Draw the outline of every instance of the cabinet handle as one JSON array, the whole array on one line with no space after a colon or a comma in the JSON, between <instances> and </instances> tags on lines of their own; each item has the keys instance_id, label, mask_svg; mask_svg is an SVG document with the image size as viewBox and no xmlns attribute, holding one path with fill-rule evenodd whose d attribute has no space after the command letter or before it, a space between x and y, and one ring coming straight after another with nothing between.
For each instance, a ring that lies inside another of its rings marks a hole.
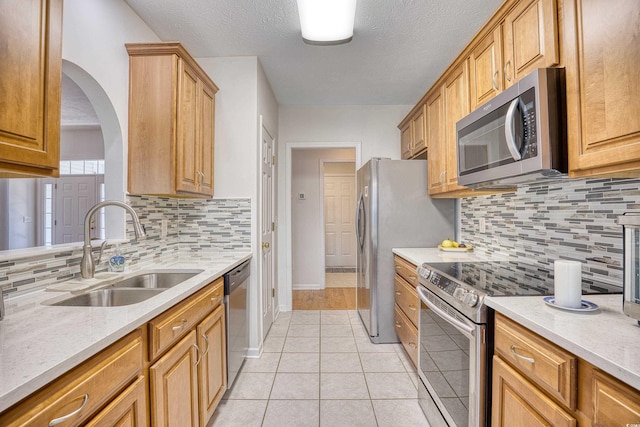
<instances>
[{"instance_id":1,"label":"cabinet handle","mask_svg":"<svg viewBox=\"0 0 640 427\"><path fill-rule=\"evenodd\" d=\"M186 325L187 321L187 319L182 319L182 323L180 325L171 327L173 332L177 331L181 329Z\"/></svg>"},{"instance_id":2,"label":"cabinet handle","mask_svg":"<svg viewBox=\"0 0 640 427\"><path fill-rule=\"evenodd\" d=\"M517 353L515 345L511 345L510 348L511 353L516 357L520 359L530 363L533 364L535 363L535 359L521 355L518 353Z\"/></svg>"},{"instance_id":3,"label":"cabinet handle","mask_svg":"<svg viewBox=\"0 0 640 427\"><path fill-rule=\"evenodd\" d=\"M505 65L503 70L505 78L508 82L511 82L511 76L507 73L509 65L510 65L510 59Z\"/></svg>"},{"instance_id":4,"label":"cabinet handle","mask_svg":"<svg viewBox=\"0 0 640 427\"><path fill-rule=\"evenodd\" d=\"M202 353L200 349L197 345L198 344L193 344L193 346L196 350L198 357L195 363L195 366L197 366L200 362L202 358Z\"/></svg>"},{"instance_id":5,"label":"cabinet handle","mask_svg":"<svg viewBox=\"0 0 640 427\"><path fill-rule=\"evenodd\" d=\"M402 328L402 326L399 322L395 322L395 327L398 328Z\"/></svg>"},{"instance_id":6,"label":"cabinet handle","mask_svg":"<svg viewBox=\"0 0 640 427\"><path fill-rule=\"evenodd\" d=\"M395 294L398 296L402 295L402 292L398 291L395 291Z\"/></svg>"},{"instance_id":7,"label":"cabinet handle","mask_svg":"<svg viewBox=\"0 0 640 427\"><path fill-rule=\"evenodd\" d=\"M409 310L416 311L417 309L415 306L411 305L408 306Z\"/></svg>"},{"instance_id":8,"label":"cabinet handle","mask_svg":"<svg viewBox=\"0 0 640 427\"><path fill-rule=\"evenodd\" d=\"M222 296L221 295L217 295L215 296L210 299L212 303L216 303L222 299Z\"/></svg>"},{"instance_id":9,"label":"cabinet handle","mask_svg":"<svg viewBox=\"0 0 640 427\"><path fill-rule=\"evenodd\" d=\"M203 356L207 354L209 350L210 344L209 346L209 341L206 335L204 334L202 334L202 337L205 342L207 346L206 345L206 350L204 351Z\"/></svg>"},{"instance_id":10,"label":"cabinet handle","mask_svg":"<svg viewBox=\"0 0 640 427\"><path fill-rule=\"evenodd\" d=\"M415 343L411 342L408 343L408 344L411 348L416 349L417 349L417 345Z\"/></svg>"},{"instance_id":11,"label":"cabinet handle","mask_svg":"<svg viewBox=\"0 0 640 427\"><path fill-rule=\"evenodd\" d=\"M54 419L49 422L48 426L51 427L55 426L68 420L81 412L89 402L89 394L85 394L84 399L80 407L72 412L64 416Z\"/></svg>"},{"instance_id":12,"label":"cabinet handle","mask_svg":"<svg viewBox=\"0 0 640 427\"><path fill-rule=\"evenodd\" d=\"M492 85L494 90L498 91L499 89L497 83L497 78L499 74L499 72L500 71L496 70L492 77Z\"/></svg>"},{"instance_id":13,"label":"cabinet handle","mask_svg":"<svg viewBox=\"0 0 640 427\"><path fill-rule=\"evenodd\" d=\"M442 171L440 174L440 184L444 184L446 173L446 171Z\"/></svg>"},{"instance_id":14,"label":"cabinet handle","mask_svg":"<svg viewBox=\"0 0 640 427\"><path fill-rule=\"evenodd\" d=\"M197 170L198 180L198 184L200 184L201 185L204 179L205 175L204 173L199 170Z\"/></svg>"}]
</instances>

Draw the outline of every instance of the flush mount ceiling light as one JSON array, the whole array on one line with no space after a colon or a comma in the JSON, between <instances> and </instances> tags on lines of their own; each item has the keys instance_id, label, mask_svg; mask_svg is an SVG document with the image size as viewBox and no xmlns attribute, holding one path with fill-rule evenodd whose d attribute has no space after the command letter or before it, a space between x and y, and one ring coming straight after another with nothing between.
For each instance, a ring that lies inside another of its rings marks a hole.
<instances>
[{"instance_id":1,"label":"flush mount ceiling light","mask_svg":"<svg viewBox=\"0 0 640 427\"><path fill-rule=\"evenodd\" d=\"M355 16L356 4L356 0L297 0L298 9L303 39L305 43L316 45L335 45L347 43L352 40Z\"/></svg>"}]
</instances>

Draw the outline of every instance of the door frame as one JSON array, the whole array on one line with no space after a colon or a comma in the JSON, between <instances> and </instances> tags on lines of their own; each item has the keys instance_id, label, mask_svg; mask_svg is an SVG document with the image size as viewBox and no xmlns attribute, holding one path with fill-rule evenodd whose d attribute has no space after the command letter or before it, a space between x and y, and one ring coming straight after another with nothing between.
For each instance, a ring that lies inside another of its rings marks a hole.
<instances>
[{"instance_id":1,"label":"door frame","mask_svg":"<svg viewBox=\"0 0 640 427\"><path fill-rule=\"evenodd\" d=\"M355 156L356 170L361 166L361 142L291 142L285 144L285 160L284 164L285 170L285 190L284 198L285 204L284 221L277 220L279 227L283 229L284 238L282 242L285 260L284 271L279 272L279 276L282 280L278 280L278 288L277 292L279 299L280 311L292 311L292 232L291 228L292 182L292 158L294 149L322 149L351 148L355 148Z\"/></svg>"},{"instance_id":2,"label":"door frame","mask_svg":"<svg viewBox=\"0 0 640 427\"><path fill-rule=\"evenodd\" d=\"M325 176L324 169L326 163L355 163L353 174L354 184L357 184L357 164L355 161L351 161L334 159L320 159L320 192L319 190L320 197L321 221L321 231L320 238L324 256L322 260L322 289L326 289L326 241L325 237L326 231L325 205L324 192L324 180ZM352 175L340 174L333 175L334 176L350 176ZM355 192L354 194L354 200L356 197Z\"/></svg>"}]
</instances>

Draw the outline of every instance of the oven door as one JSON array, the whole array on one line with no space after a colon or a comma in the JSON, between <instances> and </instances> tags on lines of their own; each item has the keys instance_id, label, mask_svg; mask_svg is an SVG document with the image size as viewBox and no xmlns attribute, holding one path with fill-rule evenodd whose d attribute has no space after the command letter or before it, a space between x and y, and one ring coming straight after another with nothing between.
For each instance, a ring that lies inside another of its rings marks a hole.
<instances>
[{"instance_id":1,"label":"oven door","mask_svg":"<svg viewBox=\"0 0 640 427\"><path fill-rule=\"evenodd\" d=\"M487 367L486 342L486 325L482 324L478 325L466 318L422 285L416 288L421 301L419 321L419 375L425 387L419 394L420 404L432 426L448 426L453 427L484 426L486 422Z\"/></svg>"}]
</instances>

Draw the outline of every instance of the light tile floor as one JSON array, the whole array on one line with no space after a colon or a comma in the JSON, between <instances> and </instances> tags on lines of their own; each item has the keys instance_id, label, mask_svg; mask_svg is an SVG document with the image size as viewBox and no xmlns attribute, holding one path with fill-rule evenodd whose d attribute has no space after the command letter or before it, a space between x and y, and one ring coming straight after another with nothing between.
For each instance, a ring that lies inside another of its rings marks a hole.
<instances>
[{"instance_id":1,"label":"light tile floor","mask_svg":"<svg viewBox=\"0 0 640 427\"><path fill-rule=\"evenodd\" d=\"M215 427L303 426L324 427L404 427L429 426L417 402L417 375L400 344L371 344L356 311L337 311L297 311L281 314L273 325L265 342L264 353L260 359L247 359L232 389L227 392L217 409L210 426Z\"/></svg>"}]
</instances>

